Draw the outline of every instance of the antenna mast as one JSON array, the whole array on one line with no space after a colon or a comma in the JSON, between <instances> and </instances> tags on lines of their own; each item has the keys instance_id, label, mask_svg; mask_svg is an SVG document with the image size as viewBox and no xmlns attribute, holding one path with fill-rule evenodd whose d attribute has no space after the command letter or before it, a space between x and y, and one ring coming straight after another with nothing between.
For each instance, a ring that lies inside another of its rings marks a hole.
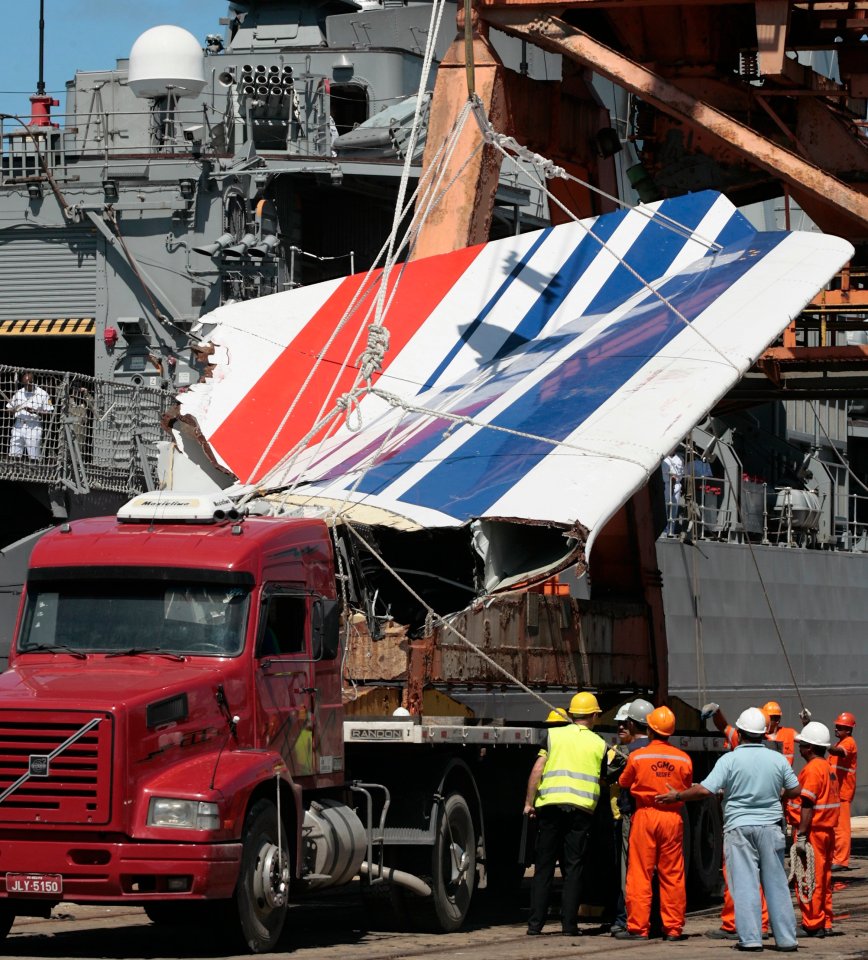
<instances>
[{"instance_id":1,"label":"antenna mast","mask_svg":"<svg viewBox=\"0 0 868 960\"><path fill-rule=\"evenodd\" d=\"M45 24L44 17L44 0L40 0L39 31L39 70L37 86L36 90L37 96L45 96L44 68L44 28Z\"/></svg>"},{"instance_id":2,"label":"antenna mast","mask_svg":"<svg viewBox=\"0 0 868 960\"><path fill-rule=\"evenodd\" d=\"M56 127L59 126L51 121L51 108L59 105L59 101L45 94L44 68L44 0L40 0L39 31L39 72L36 93L29 98L31 103L31 115L28 127Z\"/></svg>"}]
</instances>

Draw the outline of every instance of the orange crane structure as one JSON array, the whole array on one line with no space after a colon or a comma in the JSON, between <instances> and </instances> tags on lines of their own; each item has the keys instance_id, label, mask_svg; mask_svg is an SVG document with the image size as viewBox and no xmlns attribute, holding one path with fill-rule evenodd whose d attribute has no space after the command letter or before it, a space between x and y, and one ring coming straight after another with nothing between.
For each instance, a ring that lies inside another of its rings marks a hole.
<instances>
[{"instance_id":1,"label":"orange crane structure","mask_svg":"<svg viewBox=\"0 0 868 960\"><path fill-rule=\"evenodd\" d=\"M792 198L823 231L846 237L858 248L856 258L834 288L819 296L785 335L782 345L770 348L755 369L765 375L763 389L745 384L752 402L782 396L837 397L868 373L868 346L839 344L841 331L866 328L868 298L868 0L681 0L563 0L556 4L530 0L474 0L458 10L459 34L439 68L425 159L429 164L472 88L496 128L610 194L616 193L613 153L618 147L609 116L587 81L592 71L633 94L629 131L641 161L630 173L641 199L654 200L708 188L719 189L738 205L783 196L787 215ZM488 239L500 163L492 148L477 149L481 135L475 124L467 124L446 181L457 181L422 230L414 256L430 255ZM488 40L490 26L563 57L562 77L543 82L505 68ZM577 216L589 216L612 209L611 201L573 181L552 181L551 192ZM833 80L812 68L804 54L834 50L839 80ZM564 216L553 206L553 220Z\"/></svg>"}]
</instances>

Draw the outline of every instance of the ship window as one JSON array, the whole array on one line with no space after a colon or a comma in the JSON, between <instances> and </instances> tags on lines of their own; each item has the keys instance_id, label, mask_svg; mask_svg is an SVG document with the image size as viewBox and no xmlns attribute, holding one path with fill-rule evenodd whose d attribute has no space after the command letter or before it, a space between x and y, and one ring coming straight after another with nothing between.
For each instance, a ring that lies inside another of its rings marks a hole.
<instances>
[{"instance_id":1,"label":"ship window","mask_svg":"<svg viewBox=\"0 0 868 960\"><path fill-rule=\"evenodd\" d=\"M335 123L339 135L346 133L369 118L367 88L357 83L332 83L330 90L330 103L331 115Z\"/></svg>"}]
</instances>

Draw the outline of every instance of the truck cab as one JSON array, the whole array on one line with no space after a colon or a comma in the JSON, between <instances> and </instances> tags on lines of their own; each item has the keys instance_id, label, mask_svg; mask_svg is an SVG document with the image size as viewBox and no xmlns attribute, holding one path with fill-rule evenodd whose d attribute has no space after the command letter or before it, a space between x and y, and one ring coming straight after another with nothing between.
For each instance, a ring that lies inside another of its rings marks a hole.
<instances>
[{"instance_id":1,"label":"truck cab","mask_svg":"<svg viewBox=\"0 0 868 960\"><path fill-rule=\"evenodd\" d=\"M0 836L4 851L0 913L4 935L16 915L44 912L57 901L136 903L158 916L190 902L232 901L237 927L251 950L270 949L280 932L290 884L305 872L302 838L306 805L317 796L328 806L338 804L345 783L337 606L330 534L324 521L262 517L238 518L226 498L141 495L114 516L66 524L42 538L33 552L7 674L0 675ZM359 823L346 869L357 870L363 845Z\"/></svg>"}]
</instances>

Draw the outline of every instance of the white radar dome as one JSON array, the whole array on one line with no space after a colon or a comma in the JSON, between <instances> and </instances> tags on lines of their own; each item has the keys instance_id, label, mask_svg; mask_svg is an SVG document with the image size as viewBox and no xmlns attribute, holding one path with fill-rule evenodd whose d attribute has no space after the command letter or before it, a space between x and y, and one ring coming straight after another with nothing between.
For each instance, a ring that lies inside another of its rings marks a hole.
<instances>
[{"instance_id":1,"label":"white radar dome","mask_svg":"<svg viewBox=\"0 0 868 960\"><path fill-rule=\"evenodd\" d=\"M140 35L133 45L129 57L128 84L137 98L155 98L173 94L176 98L197 96L205 86L203 51L198 41L189 31L170 25L162 25L151 28Z\"/></svg>"}]
</instances>

